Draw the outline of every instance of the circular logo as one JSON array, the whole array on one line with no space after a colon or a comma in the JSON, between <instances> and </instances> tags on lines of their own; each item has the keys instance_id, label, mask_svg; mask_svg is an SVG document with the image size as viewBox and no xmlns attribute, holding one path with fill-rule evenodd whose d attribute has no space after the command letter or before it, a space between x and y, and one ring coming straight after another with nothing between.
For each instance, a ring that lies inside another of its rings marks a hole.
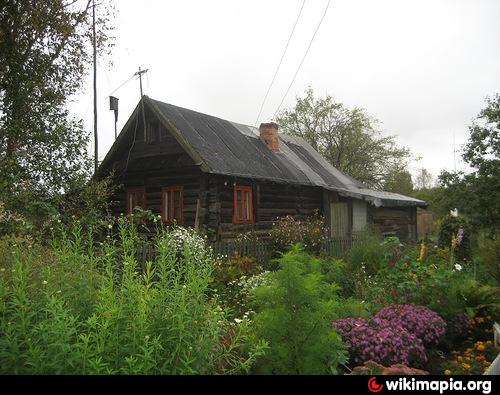
<instances>
[{"instance_id":1,"label":"circular logo","mask_svg":"<svg viewBox=\"0 0 500 395\"><path fill-rule=\"evenodd\" d=\"M376 383L376 379L377 378L373 377L368 380L368 389L372 392L376 393L380 392L383 388L383 384L380 384Z\"/></svg>"}]
</instances>

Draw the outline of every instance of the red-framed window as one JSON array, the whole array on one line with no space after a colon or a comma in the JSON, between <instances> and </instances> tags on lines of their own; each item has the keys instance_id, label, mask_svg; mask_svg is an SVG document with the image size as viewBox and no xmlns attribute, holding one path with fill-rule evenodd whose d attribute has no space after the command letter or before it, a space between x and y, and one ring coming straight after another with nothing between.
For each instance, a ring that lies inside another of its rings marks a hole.
<instances>
[{"instance_id":1,"label":"red-framed window","mask_svg":"<svg viewBox=\"0 0 500 395\"><path fill-rule=\"evenodd\" d=\"M254 222L253 213L252 188L249 186L235 186L234 190L233 223L237 224L252 223Z\"/></svg>"},{"instance_id":2,"label":"red-framed window","mask_svg":"<svg viewBox=\"0 0 500 395\"><path fill-rule=\"evenodd\" d=\"M134 208L139 207L145 209L146 207L146 195L144 187L132 187L128 188L127 187L126 200L127 214L131 214L133 212Z\"/></svg>"},{"instance_id":3,"label":"red-framed window","mask_svg":"<svg viewBox=\"0 0 500 395\"><path fill-rule=\"evenodd\" d=\"M171 224L175 222L181 225L184 221L183 212L184 208L183 197L183 186L169 186L162 188L162 218L163 222Z\"/></svg>"}]
</instances>

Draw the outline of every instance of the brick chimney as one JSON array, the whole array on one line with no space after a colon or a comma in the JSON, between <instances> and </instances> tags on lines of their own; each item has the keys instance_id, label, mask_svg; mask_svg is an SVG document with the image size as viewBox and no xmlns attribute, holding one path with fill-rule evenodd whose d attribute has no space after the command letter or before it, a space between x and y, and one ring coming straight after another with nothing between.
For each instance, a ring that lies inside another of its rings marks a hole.
<instances>
[{"instance_id":1,"label":"brick chimney","mask_svg":"<svg viewBox=\"0 0 500 395\"><path fill-rule=\"evenodd\" d=\"M263 139L269 148L276 152L279 151L278 127L277 123L272 122L270 123L261 123L259 129L260 134L260 138Z\"/></svg>"}]
</instances>

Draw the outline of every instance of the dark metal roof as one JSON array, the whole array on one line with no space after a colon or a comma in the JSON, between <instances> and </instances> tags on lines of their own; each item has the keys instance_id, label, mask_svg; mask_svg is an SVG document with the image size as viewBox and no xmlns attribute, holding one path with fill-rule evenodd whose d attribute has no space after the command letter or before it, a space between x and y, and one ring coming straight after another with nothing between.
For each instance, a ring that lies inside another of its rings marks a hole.
<instances>
[{"instance_id":1,"label":"dark metal roof","mask_svg":"<svg viewBox=\"0 0 500 395\"><path fill-rule=\"evenodd\" d=\"M356 180L338 170L331 165L304 140L298 137L280 134L279 139L280 148L279 152L272 151L259 136L259 132L257 128L232 122L198 112L144 97L145 102L157 115L167 128L205 172L286 183L315 186L337 191L345 195L367 200L378 206L382 205L393 206L397 205L426 206L425 202L402 195L371 190ZM104 162L108 161L113 147ZM115 145L125 136L120 136Z\"/></svg>"}]
</instances>

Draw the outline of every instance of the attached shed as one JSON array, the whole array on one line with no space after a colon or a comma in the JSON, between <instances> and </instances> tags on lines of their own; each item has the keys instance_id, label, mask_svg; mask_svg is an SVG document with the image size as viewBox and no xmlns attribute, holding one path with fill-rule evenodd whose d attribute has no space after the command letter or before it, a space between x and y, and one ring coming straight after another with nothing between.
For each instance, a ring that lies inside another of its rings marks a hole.
<instances>
[{"instance_id":1,"label":"attached shed","mask_svg":"<svg viewBox=\"0 0 500 395\"><path fill-rule=\"evenodd\" d=\"M112 197L115 214L131 212L136 205L161 215L165 223L176 223L204 229L216 240L232 238L243 232L253 230L265 238L275 218L289 215L299 219L318 214L324 215L331 237L348 237L372 224L385 234L393 234L405 239L416 239L416 209L427 205L423 201L397 194L367 189L363 184L333 167L303 139L278 133L278 127L275 123L263 124L258 129L151 99L144 95L98 169L97 176L101 177L111 173L122 188Z\"/></svg>"}]
</instances>

